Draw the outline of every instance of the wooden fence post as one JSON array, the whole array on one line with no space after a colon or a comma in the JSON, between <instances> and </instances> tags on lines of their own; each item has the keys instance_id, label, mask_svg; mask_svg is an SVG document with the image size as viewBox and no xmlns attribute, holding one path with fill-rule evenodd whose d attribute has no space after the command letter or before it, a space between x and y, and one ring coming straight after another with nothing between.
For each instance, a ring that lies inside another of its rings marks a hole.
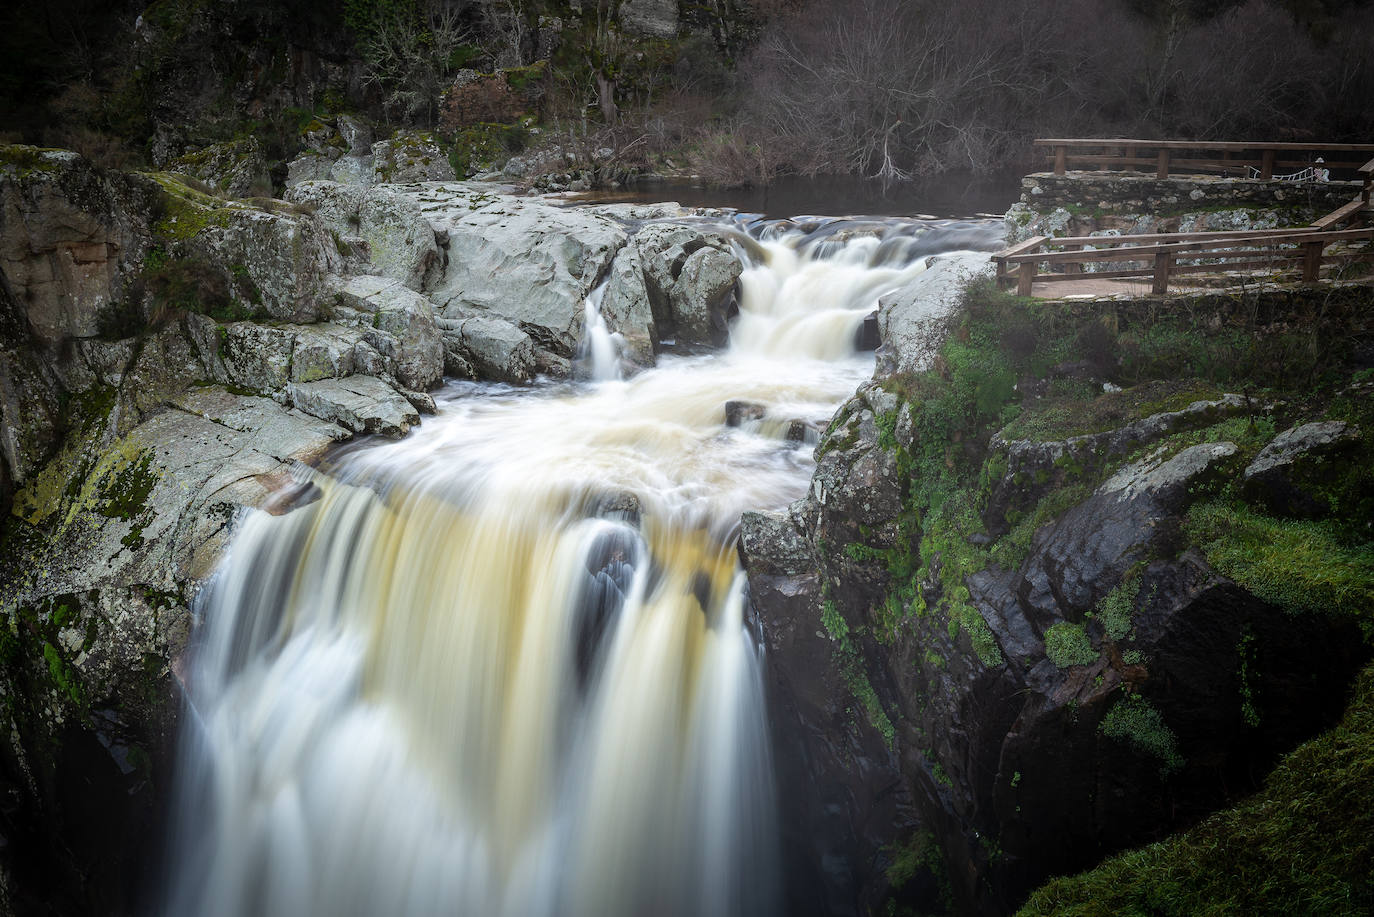
<instances>
[{"instance_id":1,"label":"wooden fence post","mask_svg":"<svg viewBox=\"0 0 1374 917\"><path fill-rule=\"evenodd\" d=\"M1272 149L1267 149L1262 152L1260 179L1265 180L1270 180L1273 176L1273 170L1275 159L1275 151Z\"/></svg>"},{"instance_id":2,"label":"wooden fence post","mask_svg":"<svg viewBox=\"0 0 1374 917\"><path fill-rule=\"evenodd\" d=\"M1158 152L1157 179L1167 179L1169 176L1170 153L1168 148L1161 148Z\"/></svg>"},{"instance_id":3,"label":"wooden fence post","mask_svg":"<svg viewBox=\"0 0 1374 917\"><path fill-rule=\"evenodd\" d=\"M1064 271L1068 274L1077 274L1083 272L1083 264L1080 262L1064 262ZM1081 251L1083 246L1076 244L1068 244L1063 247L1063 251Z\"/></svg>"},{"instance_id":4,"label":"wooden fence post","mask_svg":"<svg viewBox=\"0 0 1374 917\"><path fill-rule=\"evenodd\" d=\"M1033 283L1036 272L1036 264L1033 262L1024 262L1019 266L1017 294L1021 296L1031 296L1033 289Z\"/></svg>"},{"instance_id":5,"label":"wooden fence post","mask_svg":"<svg viewBox=\"0 0 1374 917\"><path fill-rule=\"evenodd\" d=\"M1314 282L1319 280L1324 245L1322 241L1304 242L1303 277L1303 282Z\"/></svg>"},{"instance_id":6,"label":"wooden fence post","mask_svg":"<svg viewBox=\"0 0 1374 917\"><path fill-rule=\"evenodd\" d=\"M1064 145L1056 145L1054 153L1054 173L1057 175L1064 175L1066 171L1067 161L1067 147Z\"/></svg>"},{"instance_id":7,"label":"wooden fence post","mask_svg":"<svg viewBox=\"0 0 1374 917\"><path fill-rule=\"evenodd\" d=\"M1154 261L1154 271L1152 291L1155 294L1164 294L1167 290L1169 273L1173 258L1173 251L1156 253Z\"/></svg>"}]
</instances>

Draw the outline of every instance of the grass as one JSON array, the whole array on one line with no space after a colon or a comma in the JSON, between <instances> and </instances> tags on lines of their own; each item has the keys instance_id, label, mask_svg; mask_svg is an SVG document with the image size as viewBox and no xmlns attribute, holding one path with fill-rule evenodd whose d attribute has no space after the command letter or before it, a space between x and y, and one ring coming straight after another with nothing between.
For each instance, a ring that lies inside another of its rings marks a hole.
<instances>
[{"instance_id":1,"label":"grass","mask_svg":"<svg viewBox=\"0 0 1374 917\"><path fill-rule=\"evenodd\" d=\"M1331 521L1285 520L1266 515L1224 495L1215 500L1195 505L1186 516L1185 531L1202 550L1211 565L1257 596L1292 613L1325 613L1356 618L1368 636L1374 636L1374 543L1348 543L1347 534Z\"/></svg>"},{"instance_id":2,"label":"grass","mask_svg":"<svg viewBox=\"0 0 1374 917\"><path fill-rule=\"evenodd\" d=\"M1353 917L1374 912L1374 741L1374 665L1362 672L1342 723L1287 755L1269 776L1260 792L1236 807L1218 813L1176 837L1116 856L1094 869L1077 876L1053 880L1035 892L1018 914L1066 917L1198 917L1202 915L1269 914Z\"/></svg>"},{"instance_id":3,"label":"grass","mask_svg":"<svg viewBox=\"0 0 1374 917\"><path fill-rule=\"evenodd\" d=\"M1057 668L1063 669L1073 666L1082 666L1091 664L1099 659L1099 652L1094 649L1082 625L1062 620L1048 628L1044 634L1046 654Z\"/></svg>"}]
</instances>

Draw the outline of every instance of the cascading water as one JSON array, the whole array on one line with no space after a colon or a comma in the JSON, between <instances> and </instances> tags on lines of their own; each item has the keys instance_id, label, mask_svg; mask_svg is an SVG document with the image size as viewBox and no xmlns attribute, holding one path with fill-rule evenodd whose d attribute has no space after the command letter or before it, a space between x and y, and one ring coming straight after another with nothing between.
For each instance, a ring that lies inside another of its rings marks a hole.
<instances>
[{"instance_id":1,"label":"cascading water","mask_svg":"<svg viewBox=\"0 0 1374 917\"><path fill-rule=\"evenodd\" d=\"M354 448L312 477L321 498L282 517L252 511L241 519L229 554L202 601L163 912L170 915L756 915L777 911L774 802L758 646L746 628L744 582L734 555L733 535L741 510L782 506L804 492L812 464L808 451L750 429L724 427L724 402L738 398L766 405L766 417L825 420L871 371L871 357L854 353L854 334L881 294L907 283L923 270L923 252L975 247L967 226L899 223L845 240L839 224L821 220L808 228L739 222L734 228L749 265L741 278L740 314L727 352L674 358L627 380L616 379L614 351L592 352L594 383L526 388L453 384L441 394L441 413L399 444Z\"/></svg>"}]
</instances>

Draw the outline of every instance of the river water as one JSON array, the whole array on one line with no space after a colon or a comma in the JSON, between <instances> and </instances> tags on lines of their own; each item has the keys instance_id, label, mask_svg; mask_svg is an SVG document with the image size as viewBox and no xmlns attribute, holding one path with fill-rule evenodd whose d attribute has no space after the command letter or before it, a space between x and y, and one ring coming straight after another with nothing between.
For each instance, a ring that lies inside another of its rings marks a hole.
<instances>
[{"instance_id":1,"label":"river water","mask_svg":"<svg viewBox=\"0 0 1374 917\"><path fill-rule=\"evenodd\" d=\"M982 221L738 220L725 223L746 263L729 348L711 355L662 357L657 367L620 379L616 339L597 328L596 301L588 302L588 380L522 387L452 383L436 395L441 411L398 444L363 443L302 474L321 490L318 501L283 516L246 512L226 558L200 601L163 913L174 915L597 915L768 915L779 908L774 795L759 641L748 625L746 589L733 544L742 510L781 507L805 492L813 465L810 446L787 439L787 430L820 426L872 371L872 355L855 352L856 332L881 295L919 279L929 253L998 245L1001 224ZM737 426L726 426L725 403L734 399L762 406Z\"/></svg>"}]
</instances>

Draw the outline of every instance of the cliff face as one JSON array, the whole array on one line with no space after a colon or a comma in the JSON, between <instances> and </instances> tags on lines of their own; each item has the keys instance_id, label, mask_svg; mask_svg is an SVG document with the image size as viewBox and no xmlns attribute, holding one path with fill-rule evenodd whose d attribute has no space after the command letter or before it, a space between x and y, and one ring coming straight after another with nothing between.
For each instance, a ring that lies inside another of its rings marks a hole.
<instances>
[{"instance_id":1,"label":"cliff face","mask_svg":"<svg viewBox=\"0 0 1374 917\"><path fill-rule=\"evenodd\" d=\"M959 912L1006 913L1047 877L1087 867L1105 854L1167 835L1252 790L1279 754L1333 722L1345 706L1352 677L1369 658L1370 479L1359 458L1369 449L1367 288L1270 292L1249 298L1090 304L1028 304L974 286L933 360L881 361L876 380L839 411L819 445L811 493L783 515L745 517L742 551L765 632L777 648L770 663L803 747L840 748L843 754L807 755L813 784L851 787L848 818L864 901L932 908L942 878ZM842 697L814 703L814 670ZM856 791L874 776L889 792L871 802ZM943 851L944 877L925 853L932 836Z\"/></svg>"}]
</instances>

